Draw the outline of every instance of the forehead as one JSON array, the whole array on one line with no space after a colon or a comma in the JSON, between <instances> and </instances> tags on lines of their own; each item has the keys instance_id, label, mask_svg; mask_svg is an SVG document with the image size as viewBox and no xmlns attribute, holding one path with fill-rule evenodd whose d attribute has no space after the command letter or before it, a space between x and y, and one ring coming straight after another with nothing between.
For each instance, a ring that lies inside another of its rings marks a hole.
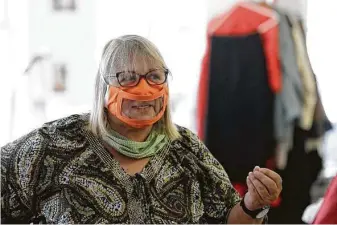
<instances>
[{"instance_id":1,"label":"forehead","mask_svg":"<svg viewBox=\"0 0 337 225\"><path fill-rule=\"evenodd\" d=\"M145 55L137 55L134 57L129 57L128 59L120 60L116 62L114 62L113 71L114 69L115 73L125 71L133 71L140 74L144 74L151 70L156 69L163 68L164 66L160 61Z\"/></svg>"},{"instance_id":2,"label":"forehead","mask_svg":"<svg viewBox=\"0 0 337 225\"><path fill-rule=\"evenodd\" d=\"M133 42L112 42L110 46L107 49L102 59L100 68L104 75L111 75L115 74L119 72L128 71L134 71L140 74L144 74L153 69L162 68L166 67L164 62L158 51L154 48L145 44L132 41Z\"/></svg>"}]
</instances>

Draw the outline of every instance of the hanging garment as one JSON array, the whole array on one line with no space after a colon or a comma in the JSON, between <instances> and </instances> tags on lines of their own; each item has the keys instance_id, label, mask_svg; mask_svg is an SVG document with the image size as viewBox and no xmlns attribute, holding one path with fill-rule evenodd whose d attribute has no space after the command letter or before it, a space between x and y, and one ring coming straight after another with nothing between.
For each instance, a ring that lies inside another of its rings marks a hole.
<instances>
[{"instance_id":1,"label":"hanging garment","mask_svg":"<svg viewBox=\"0 0 337 225\"><path fill-rule=\"evenodd\" d=\"M213 19L208 26L208 33L206 51L205 55L202 61L201 76L200 76L198 96L197 123L198 135L203 141L204 137L204 130L205 126L204 122L206 114L208 94L208 78L211 48L210 47L210 43L212 36L230 36L245 35L259 32L263 41L263 46L266 62L267 71L266 76L268 76L270 86L273 92L278 92L281 88L280 65L279 61L278 26L278 22L274 17L276 14L271 10L253 3L238 3L228 12Z\"/></svg>"},{"instance_id":2,"label":"hanging garment","mask_svg":"<svg viewBox=\"0 0 337 225\"><path fill-rule=\"evenodd\" d=\"M308 137L309 137L305 144L306 151L308 152L313 150L314 149L318 149L321 147L324 134L333 128L331 122L327 116L323 105L322 102L317 82L317 79L316 74L313 74L315 81L315 87L317 95L317 99L312 126L308 133ZM299 20L300 24L301 30L303 34L305 43L304 45L306 53L308 51L306 43L306 34L303 21ZM310 60L308 61L311 71L313 71L312 66Z\"/></svg>"},{"instance_id":3,"label":"hanging garment","mask_svg":"<svg viewBox=\"0 0 337 225\"><path fill-rule=\"evenodd\" d=\"M305 143L308 138L308 132L298 127L295 127L293 148L289 152L287 159L287 164L284 170L276 171L281 175L283 187L281 194L282 201L279 207L275 209L268 214L269 220L268 222L275 224L302 224L302 215L307 206L312 203L310 192L313 184L317 179L322 168L322 159L317 151L306 152L305 147Z\"/></svg>"},{"instance_id":4,"label":"hanging garment","mask_svg":"<svg viewBox=\"0 0 337 225\"><path fill-rule=\"evenodd\" d=\"M282 88L280 92L276 94L275 99L274 120L275 136L278 146L276 153L276 164L279 169L284 169L286 165L288 151L292 148L294 131L295 121L300 118L302 108L303 96L302 84L295 54L295 48L290 25L285 14L284 14L279 10L275 8L279 14L279 32L280 56L282 79Z\"/></svg>"},{"instance_id":5,"label":"hanging garment","mask_svg":"<svg viewBox=\"0 0 337 225\"><path fill-rule=\"evenodd\" d=\"M282 201L279 207L272 210L268 215L269 220L268 222L272 224L303 224L302 217L303 213L307 206L312 202L310 192L312 185L316 180L322 168L322 159L316 150L308 153L305 150L305 143L307 139L308 132L296 126L294 133L294 143L292 148L288 155L286 169L276 171L281 175L283 182L283 188L281 194Z\"/></svg>"},{"instance_id":6,"label":"hanging garment","mask_svg":"<svg viewBox=\"0 0 337 225\"><path fill-rule=\"evenodd\" d=\"M322 138L325 133L332 128L330 121L327 117L323 106L320 97L315 74L306 74L314 78L315 91L310 92L312 96L316 96L317 101L314 107L311 108L314 114L305 112L302 107L306 98L306 102L316 99L304 95L304 89L298 67L293 62L297 63L295 48L295 45L292 33L292 22L288 17L277 9L280 15L280 47L282 71L283 88L279 94L275 98L275 116L274 118L276 139L278 140L278 148L276 152L276 164L279 169L284 169L287 162L287 155L292 146L294 120L298 118L310 118L309 114L312 116L311 128L307 134L309 138L306 139L305 148L306 152L315 151L321 147L322 143ZM303 23L299 21L304 43L304 51L307 55L307 50L305 40L305 33ZM307 61L308 68L303 71L313 71L309 58ZM291 81L292 88L289 87L289 81ZM309 85L307 81L306 86L308 90ZM301 108L298 112L299 103ZM286 94L289 98L284 98ZM284 107L282 107L282 102L284 103ZM282 97L284 101L280 101ZM288 115L288 118L283 116ZM291 80L289 80L290 75Z\"/></svg>"},{"instance_id":7,"label":"hanging garment","mask_svg":"<svg viewBox=\"0 0 337 225\"><path fill-rule=\"evenodd\" d=\"M308 53L306 47L305 41L300 22L296 19L289 17L292 25L292 33L295 45L297 61L303 86L303 92L304 100L302 108L302 114L299 122L299 126L304 130L308 130L312 127L314 115L315 110L317 101L317 94L315 80L313 72L311 67L309 58Z\"/></svg>"},{"instance_id":8,"label":"hanging garment","mask_svg":"<svg viewBox=\"0 0 337 225\"><path fill-rule=\"evenodd\" d=\"M333 180L331 182L325 194L323 203L314 221L314 224L337 224L337 176L335 176Z\"/></svg>"},{"instance_id":9,"label":"hanging garment","mask_svg":"<svg viewBox=\"0 0 337 225\"><path fill-rule=\"evenodd\" d=\"M264 166L267 160L274 151L273 120L273 106L274 96L268 85L268 80L262 42L260 35L256 33L247 36L213 37L211 41L211 50L210 61L208 107L207 116L205 121L206 127L205 144L224 167L231 178L231 182L244 182L248 173L257 165Z\"/></svg>"},{"instance_id":10,"label":"hanging garment","mask_svg":"<svg viewBox=\"0 0 337 225\"><path fill-rule=\"evenodd\" d=\"M317 94L317 102L315 107L313 123L311 128L307 133L308 138L305 143L305 150L307 153L313 151L320 150L323 144L324 136L327 132L333 129L333 127L330 121L325 112L324 106L323 106L319 92L316 79L316 75L315 77L315 81Z\"/></svg>"}]
</instances>

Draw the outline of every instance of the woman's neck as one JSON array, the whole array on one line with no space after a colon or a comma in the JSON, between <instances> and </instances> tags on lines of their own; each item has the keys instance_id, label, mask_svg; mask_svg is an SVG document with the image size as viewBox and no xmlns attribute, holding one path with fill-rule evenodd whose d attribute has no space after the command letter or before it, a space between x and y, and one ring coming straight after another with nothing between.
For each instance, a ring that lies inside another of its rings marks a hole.
<instances>
[{"instance_id":1,"label":"woman's neck","mask_svg":"<svg viewBox=\"0 0 337 225\"><path fill-rule=\"evenodd\" d=\"M119 120L113 116L109 116L108 121L110 126L113 130L117 132L121 135L133 141L142 142L146 140L150 133L152 129L152 126L148 126L143 128L135 128L131 127Z\"/></svg>"}]
</instances>

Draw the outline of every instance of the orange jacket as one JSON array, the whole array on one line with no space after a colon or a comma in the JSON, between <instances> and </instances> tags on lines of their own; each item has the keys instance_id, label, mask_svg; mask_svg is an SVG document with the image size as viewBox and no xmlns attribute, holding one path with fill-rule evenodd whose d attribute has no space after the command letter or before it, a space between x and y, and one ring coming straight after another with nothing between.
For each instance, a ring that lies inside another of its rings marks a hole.
<instances>
[{"instance_id":1,"label":"orange jacket","mask_svg":"<svg viewBox=\"0 0 337 225\"><path fill-rule=\"evenodd\" d=\"M198 134L203 141L204 137L204 122L206 114L208 94L208 84L210 53L210 42L212 36L221 36L244 35L257 32L260 25L266 22L275 22L275 26L264 32L261 35L265 52L268 76L270 87L274 92L278 92L281 88L280 62L279 61L279 37L277 21L272 18L240 6L231 11L230 13L224 21L222 21L226 14L213 19L208 25L208 32L206 52L202 61L201 72L199 83L197 116Z\"/></svg>"}]
</instances>

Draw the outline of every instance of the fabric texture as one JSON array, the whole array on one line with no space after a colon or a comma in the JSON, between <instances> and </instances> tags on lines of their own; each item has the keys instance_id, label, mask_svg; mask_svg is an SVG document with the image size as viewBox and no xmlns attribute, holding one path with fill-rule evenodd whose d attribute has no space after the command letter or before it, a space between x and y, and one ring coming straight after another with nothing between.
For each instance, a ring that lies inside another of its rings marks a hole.
<instances>
[{"instance_id":1,"label":"fabric texture","mask_svg":"<svg viewBox=\"0 0 337 225\"><path fill-rule=\"evenodd\" d=\"M274 153L275 147L273 132L273 107L274 95L268 84L268 78L266 74L265 60L262 41L259 34L255 33L247 36L215 37L212 38L210 68L209 77L207 117L205 119L206 130L205 137L205 144L224 167L230 176L232 182L241 182L245 183L247 174L257 165L264 166L269 158Z\"/></svg>"},{"instance_id":2,"label":"fabric texture","mask_svg":"<svg viewBox=\"0 0 337 225\"><path fill-rule=\"evenodd\" d=\"M277 24L271 28L260 35L263 41L263 47L266 63L267 73L265 74L268 78L269 85L275 94L276 93L281 90L281 80L279 56L279 31L277 23L273 18L264 15L239 5L231 10L211 20L208 25L207 43L206 50L203 60L202 59L201 72L199 82L197 109L197 124L198 136L204 141L205 124L206 112L207 114L208 101L207 103L209 89L208 88L209 78L211 47L211 43L213 36L238 36L243 35L243 36L258 32L258 29L261 24L273 23ZM256 7L262 7L264 11L268 9L250 2ZM273 14L272 10L269 11Z\"/></svg>"},{"instance_id":3,"label":"fabric texture","mask_svg":"<svg viewBox=\"0 0 337 225\"><path fill-rule=\"evenodd\" d=\"M167 145L169 141L165 134L158 134L154 131L151 132L146 141L142 142L138 142L130 140L111 129L109 129L109 134L103 136L103 140L106 142L118 152L122 154L131 158L138 159L154 156Z\"/></svg>"},{"instance_id":4,"label":"fabric texture","mask_svg":"<svg viewBox=\"0 0 337 225\"><path fill-rule=\"evenodd\" d=\"M232 185L224 169L197 137L186 128L178 127L182 138L166 145L159 153L152 157L141 173L131 176L124 172L119 163L104 147L102 141L95 136L87 129L89 114L75 115L49 123L21 138L1 148L1 223L28 223L33 218L49 223L76 224L95 223L106 224L117 223L121 224L128 223L138 224L143 223L225 223L230 209L241 200Z\"/></svg>"}]
</instances>

